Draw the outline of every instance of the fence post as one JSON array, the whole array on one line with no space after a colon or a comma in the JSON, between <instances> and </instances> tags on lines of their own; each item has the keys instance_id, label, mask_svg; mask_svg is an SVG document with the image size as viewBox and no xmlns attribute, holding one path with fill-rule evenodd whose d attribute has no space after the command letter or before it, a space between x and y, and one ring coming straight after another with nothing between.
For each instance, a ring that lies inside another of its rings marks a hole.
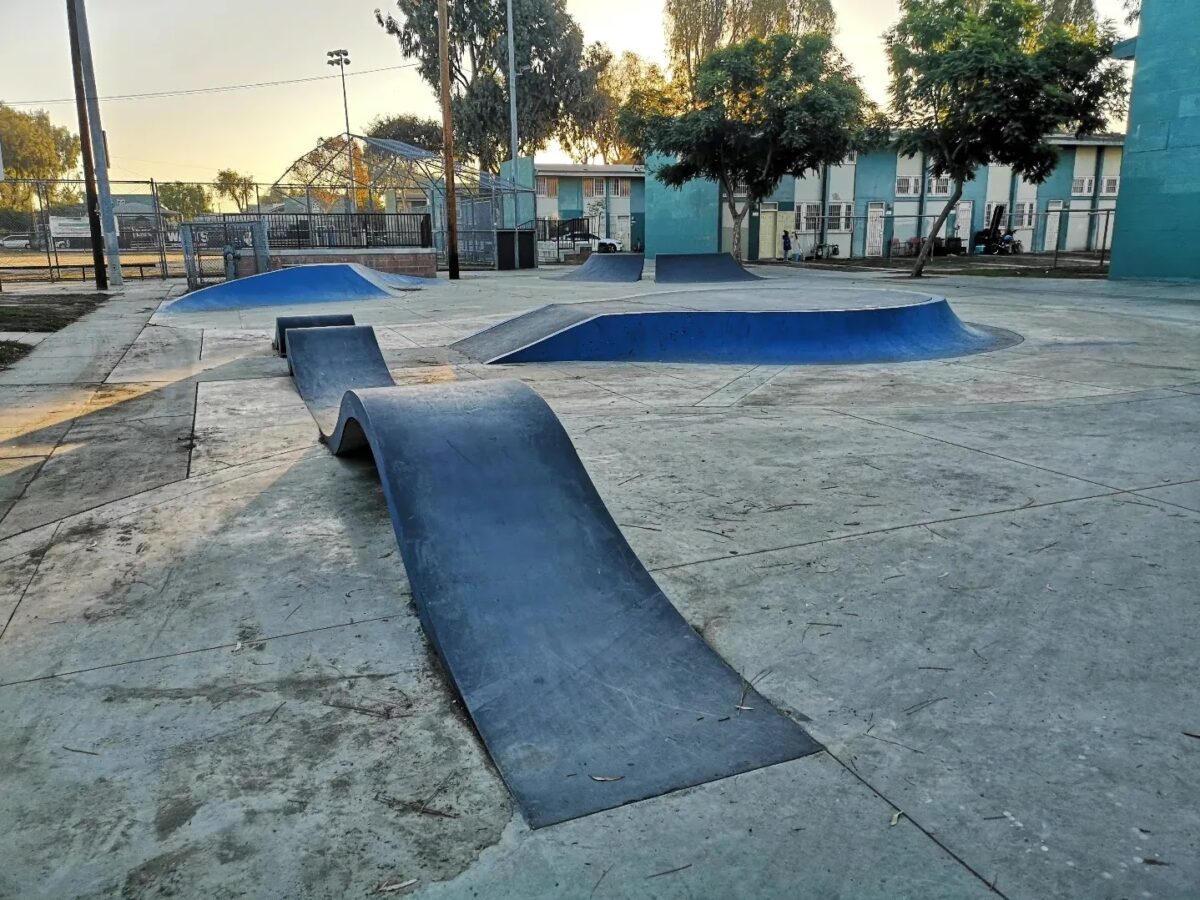
<instances>
[{"instance_id":1,"label":"fence post","mask_svg":"<svg viewBox=\"0 0 1200 900\"><path fill-rule=\"evenodd\" d=\"M166 242L165 225L158 193L156 181L152 178L150 182L152 192L156 233L158 237L158 245L162 279L168 279L166 251Z\"/></svg>"},{"instance_id":2,"label":"fence post","mask_svg":"<svg viewBox=\"0 0 1200 900\"><path fill-rule=\"evenodd\" d=\"M180 237L187 282L189 290L196 289L201 285L197 269L197 261L195 257L195 248L191 224L180 224Z\"/></svg>"},{"instance_id":3,"label":"fence post","mask_svg":"<svg viewBox=\"0 0 1200 900\"><path fill-rule=\"evenodd\" d=\"M1099 268L1103 268L1105 263L1108 239L1110 217L1111 211L1105 208L1104 213L1104 219L1103 234L1101 239Z\"/></svg>"},{"instance_id":4,"label":"fence post","mask_svg":"<svg viewBox=\"0 0 1200 900\"><path fill-rule=\"evenodd\" d=\"M251 231L256 273L261 274L269 271L269 251L267 222L260 218L252 224Z\"/></svg>"}]
</instances>

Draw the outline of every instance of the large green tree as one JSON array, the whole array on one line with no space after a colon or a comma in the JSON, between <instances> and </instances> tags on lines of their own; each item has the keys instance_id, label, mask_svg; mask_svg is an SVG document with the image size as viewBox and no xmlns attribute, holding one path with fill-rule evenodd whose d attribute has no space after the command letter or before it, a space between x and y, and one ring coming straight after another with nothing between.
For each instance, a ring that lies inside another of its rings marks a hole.
<instances>
[{"instance_id":1,"label":"large green tree","mask_svg":"<svg viewBox=\"0 0 1200 900\"><path fill-rule=\"evenodd\" d=\"M869 105L855 77L826 34L811 34L800 37L778 33L764 40L757 38L713 52L698 68L694 107L680 111L665 104L647 104L640 95L622 111L621 123L630 140L642 142L646 151L674 157L676 161L660 167L654 175L664 184L677 188L696 178L717 181L734 222L733 253L741 259L741 223L750 207L773 192L785 175L799 176L844 158L855 145L868 120Z\"/></svg>"},{"instance_id":2,"label":"large green tree","mask_svg":"<svg viewBox=\"0 0 1200 900\"><path fill-rule=\"evenodd\" d=\"M1010 166L1014 173L1036 184L1044 181L1058 162L1058 151L1046 138L1065 129L1081 135L1100 131L1111 116L1123 113L1126 81L1120 64L1108 58L1115 40L1111 27L1063 25L1046 19L1043 9L1032 0L980 0L974 4L956 0L901 0L901 20L885 34L893 79L890 88L895 147L904 155L923 155L929 176L951 178L954 188L924 242L912 274L920 276L932 250L934 239L961 197L964 183L973 179L977 170L992 163Z\"/></svg>"},{"instance_id":3,"label":"large green tree","mask_svg":"<svg viewBox=\"0 0 1200 900\"><path fill-rule=\"evenodd\" d=\"M698 68L712 52L723 47L743 42L752 37L764 38L774 33L787 33L797 36L814 31L832 34L835 24L835 16L830 0L665 0L664 17L668 53L672 75L688 92L695 94Z\"/></svg>"},{"instance_id":4,"label":"large green tree","mask_svg":"<svg viewBox=\"0 0 1200 900\"><path fill-rule=\"evenodd\" d=\"M379 116L370 123L366 134L371 137L400 141L436 153L441 153L443 146L443 128L442 123L432 118L427 118L409 114L399 114L390 116Z\"/></svg>"},{"instance_id":5,"label":"large green tree","mask_svg":"<svg viewBox=\"0 0 1200 900\"><path fill-rule=\"evenodd\" d=\"M616 57L604 51L608 57L601 68L595 93L584 105L580 112L559 137L564 149L578 162L587 163L598 157L603 163L643 163L641 148L626 140L619 123L620 111L637 91L660 95L669 92L668 82L661 68L629 50Z\"/></svg>"},{"instance_id":6,"label":"large green tree","mask_svg":"<svg viewBox=\"0 0 1200 900\"><path fill-rule=\"evenodd\" d=\"M188 220L211 210L211 197L205 185L177 182L171 182L158 185L158 194L161 205L172 212L177 213Z\"/></svg>"},{"instance_id":7,"label":"large green tree","mask_svg":"<svg viewBox=\"0 0 1200 900\"><path fill-rule=\"evenodd\" d=\"M80 146L78 137L66 128L53 125L46 111L22 112L0 102L0 139L6 180L0 181L0 209L24 214L29 212L34 190L32 185L16 182L20 180L49 180L60 179L73 174L79 162ZM51 203L63 200L74 192L51 185L45 196Z\"/></svg>"},{"instance_id":8,"label":"large green tree","mask_svg":"<svg viewBox=\"0 0 1200 900\"><path fill-rule=\"evenodd\" d=\"M240 213L246 212L255 193L255 183L252 175L243 174L231 169L221 169L217 174L214 183L214 189L218 195L230 199L235 205Z\"/></svg>"},{"instance_id":9,"label":"large green tree","mask_svg":"<svg viewBox=\"0 0 1200 900\"><path fill-rule=\"evenodd\" d=\"M517 95L519 151L534 152L565 131L595 90L601 61L599 53L585 49L581 28L566 11L565 0L513 0L515 51L518 72ZM449 0L450 74L456 148L461 155L477 160L481 169L494 172L509 155L509 98L505 0ZM437 92L440 84L436 3L426 0L396 0L399 18L376 11L378 24L397 38L403 55L419 60L421 77Z\"/></svg>"}]
</instances>

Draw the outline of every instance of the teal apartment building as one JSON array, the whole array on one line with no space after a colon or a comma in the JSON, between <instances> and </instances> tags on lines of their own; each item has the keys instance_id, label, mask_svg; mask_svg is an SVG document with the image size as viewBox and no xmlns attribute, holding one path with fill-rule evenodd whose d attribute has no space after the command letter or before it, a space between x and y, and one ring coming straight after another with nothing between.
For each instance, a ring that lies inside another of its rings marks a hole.
<instances>
[{"instance_id":1,"label":"teal apartment building","mask_svg":"<svg viewBox=\"0 0 1200 900\"><path fill-rule=\"evenodd\" d=\"M948 178L931 178L924 159L882 151L858 154L802 178L785 178L773 194L751 209L742 222L743 257L748 260L782 259L782 234L785 229L792 235L792 254L852 257L911 255L954 190ZM1005 166L983 166L964 187L964 194L939 234L944 238L959 238L968 253L974 246L974 238L999 208L1002 227L1012 230L1027 252L1094 252L1111 246L1122 176L1124 138L1120 135L1060 136L1052 138L1061 160L1049 178L1040 185L1027 182ZM661 158L649 160L645 192L647 254L729 251L732 247L733 219L714 182L696 181L677 190L663 186L652 175Z\"/></svg>"},{"instance_id":2,"label":"teal apartment building","mask_svg":"<svg viewBox=\"0 0 1200 900\"><path fill-rule=\"evenodd\" d=\"M643 166L620 164L569 164L543 163L535 161L533 167L537 214L538 219L562 220L588 218L598 236L620 240L626 250L641 250L645 243L645 171Z\"/></svg>"}]
</instances>

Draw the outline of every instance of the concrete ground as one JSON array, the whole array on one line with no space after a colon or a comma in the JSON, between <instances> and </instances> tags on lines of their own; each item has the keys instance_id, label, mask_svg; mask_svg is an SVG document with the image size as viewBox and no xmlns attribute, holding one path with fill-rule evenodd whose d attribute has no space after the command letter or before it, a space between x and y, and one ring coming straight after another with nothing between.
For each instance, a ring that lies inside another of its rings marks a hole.
<instances>
[{"instance_id":1,"label":"concrete ground","mask_svg":"<svg viewBox=\"0 0 1200 900\"><path fill-rule=\"evenodd\" d=\"M1195 897L1200 878L1200 576L1200 288L1034 279L930 279L920 287L949 297L964 320L1017 331L1025 341L994 353L934 362L846 367L569 364L487 368L447 349L453 341L540 304L664 293L654 285L565 285L535 275L478 274L382 304L336 307L374 325L398 383L519 376L555 408L626 536L672 600L721 655L828 747L820 754L533 832L524 824L427 650L371 463L331 458L269 341L276 309L172 317L155 311L179 286L148 281L42 342L0 380L0 897L897 897L1126 898ZM807 305L837 303L839 292L913 287L892 277L770 269L758 291ZM713 288L701 287L643 303L711 302Z\"/></svg>"}]
</instances>

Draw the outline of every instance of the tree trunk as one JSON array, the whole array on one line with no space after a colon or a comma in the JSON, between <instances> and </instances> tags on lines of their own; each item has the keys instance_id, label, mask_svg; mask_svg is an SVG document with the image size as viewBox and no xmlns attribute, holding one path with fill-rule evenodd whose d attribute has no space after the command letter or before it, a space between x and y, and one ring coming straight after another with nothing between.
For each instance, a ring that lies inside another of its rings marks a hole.
<instances>
[{"instance_id":1,"label":"tree trunk","mask_svg":"<svg viewBox=\"0 0 1200 900\"><path fill-rule=\"evenodd\" d=\"M912 273L912 277L921 277L926 264L931 256L935 238L947 219L952 209L957 205L963 193L963 185L961 181L956 180L954 192L936 219L930 231L923 244Z\"/></svg>"},{"instance_id":2,"label":"tree trunk","mask_svg":"<svg viewBox=\"0 0 1200 900\"><path fill-rule=\"evenodd\" d=\"M740 262L742 259L742 232L741 225L750 205L749 200L743 203L740 213L738 212L736 202L731 199L728 204L733 220L732 251L735 258Z\"/></svg>"}]
</instances>

